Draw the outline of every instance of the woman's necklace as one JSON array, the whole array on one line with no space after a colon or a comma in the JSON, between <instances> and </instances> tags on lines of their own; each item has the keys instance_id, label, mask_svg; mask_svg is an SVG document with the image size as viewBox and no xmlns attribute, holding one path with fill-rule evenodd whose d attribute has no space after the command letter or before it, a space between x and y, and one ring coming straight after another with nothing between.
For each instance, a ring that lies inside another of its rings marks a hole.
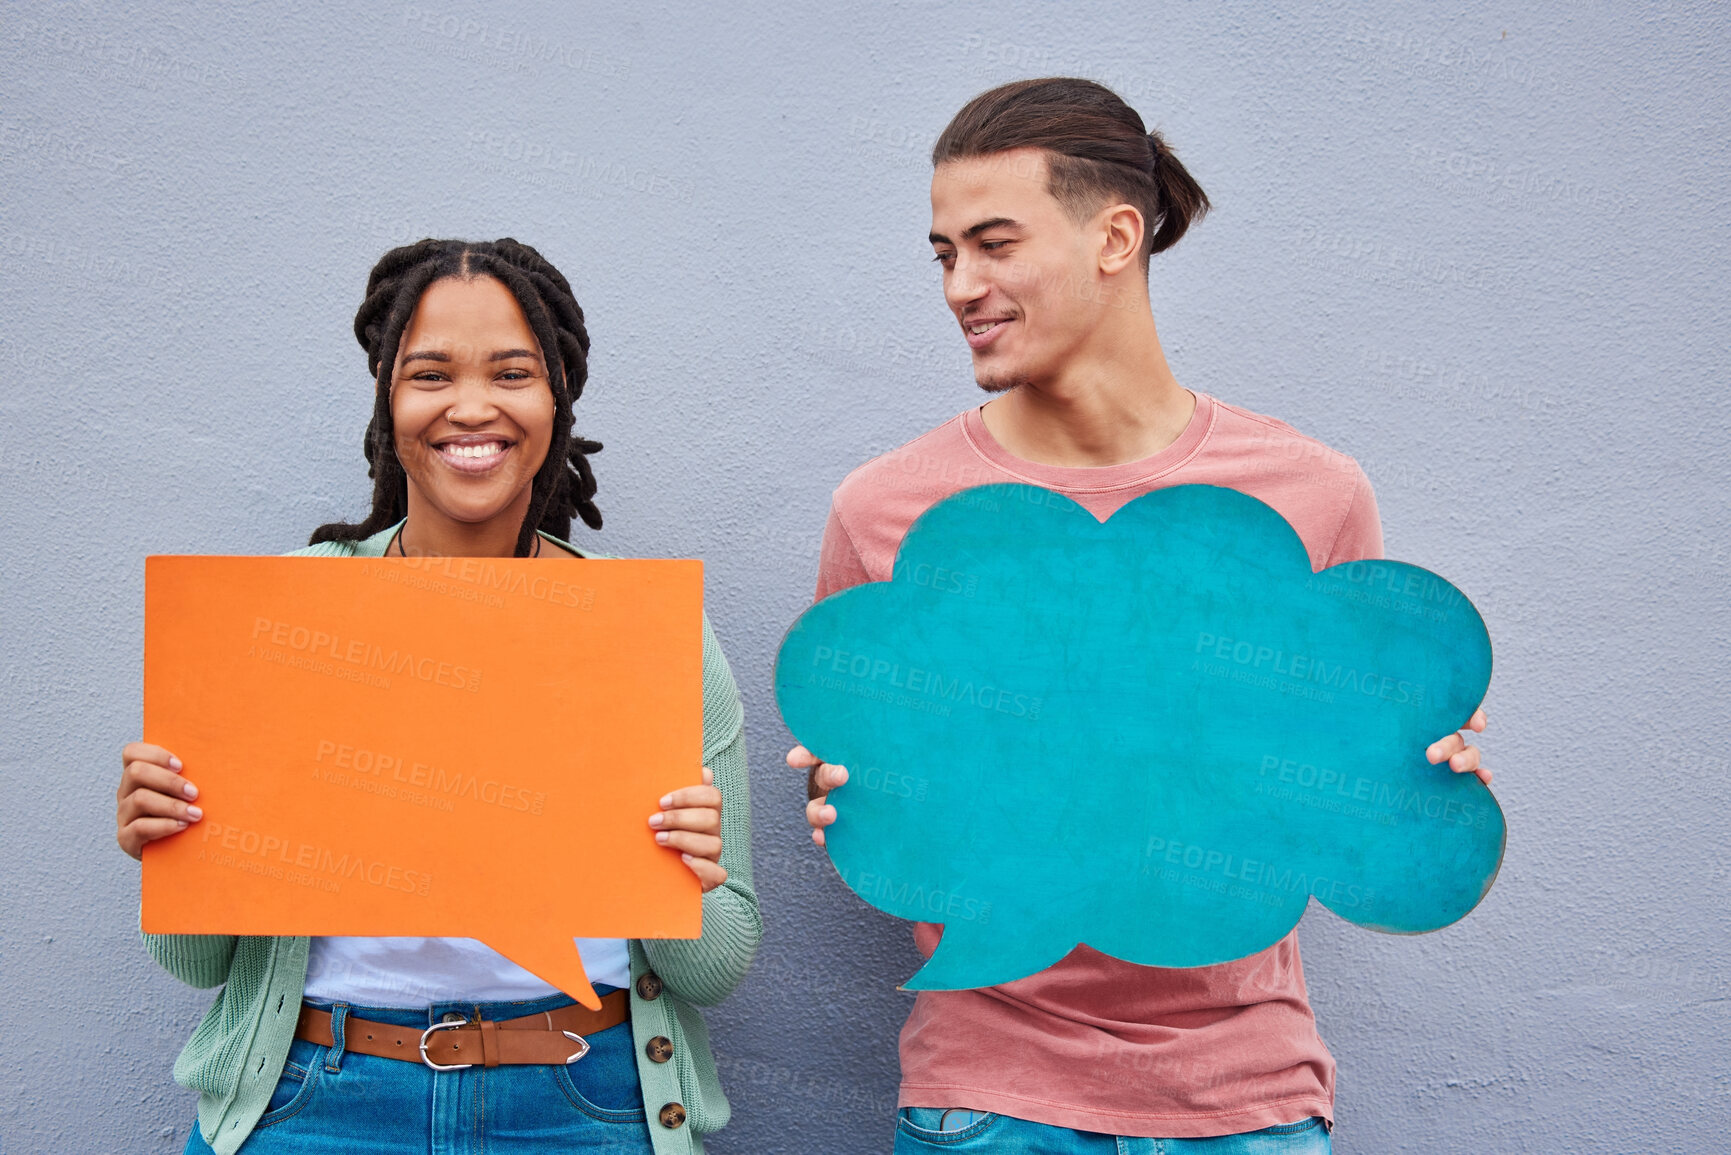
<instances>
[{"instance_id":1,"label":"woman's necklace","mask_svg":"<svg viewBox=\"0 0 1731 1155\"><path fill-rule=\"evenodd\" d=\"M401 543L401 538L406 527L406 522L397 530L384 552L384 556L391 556L392 547L396 548L398 557L408 557ZM541 550L541 539L538 533L535 537L534 551L529 557L539 558Z\"/></svg>"}]
</instances>

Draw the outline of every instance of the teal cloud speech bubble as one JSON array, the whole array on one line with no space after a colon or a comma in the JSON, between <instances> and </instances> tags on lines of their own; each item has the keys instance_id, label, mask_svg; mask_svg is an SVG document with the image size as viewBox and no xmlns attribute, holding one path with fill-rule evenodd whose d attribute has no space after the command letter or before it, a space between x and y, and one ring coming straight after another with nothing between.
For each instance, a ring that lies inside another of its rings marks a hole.
<instances>
[{"instance_id":1,"label":"teal cloud speech bubble","mask_svg":"<svg viewBox=\"0 0 1731 1155\"><path fill-rule=\"evenodd\" d=\"M1189 968L1247 957L1293 929L1311 896L1345 919L1377 931L1417 934L1458 921L1486 895L1500 865L1506 834L1501 808L1475 776L1428 763L1424 748L1466 723L1490 682L1491 644L1480 616L1456 587L1423 568L1389 561L1350 562L1314 574L1299 535L1269 506L1231 489L1190 485L1143 494L1102 523L1067 497L1028 485L993 485L962 491L926 511L903 540L890 581L855 586L816 603L789 630L775 662L776 699L789 730L821 759L850 768L825 840L839 874L867 902L897 917L946 924L939 949L906 987L962 990L1036 974L1082 943L1136 964Z\"/></svg>"}]
</instances>

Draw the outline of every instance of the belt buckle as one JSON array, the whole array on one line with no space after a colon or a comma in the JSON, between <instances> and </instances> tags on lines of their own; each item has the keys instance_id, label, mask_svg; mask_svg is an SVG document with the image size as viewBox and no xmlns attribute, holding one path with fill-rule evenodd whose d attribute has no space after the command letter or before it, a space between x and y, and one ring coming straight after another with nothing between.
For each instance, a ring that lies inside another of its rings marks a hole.
<instances>
[{"instance_id":1,"label":"belt buckle","mask_svg":"<svg viewBox=\"0 0 1731 1155\"><path fill-rule=\"evenodd\" d=\"M422 1061L426 1066L435 1071L445 1071L467 1069L478 1064L468 1063L442 1065L433 1062L427 1054L428 1039L431 1034L440 1030L453 1029L470 1025L467 1021L459 1018L452 1021L433 1024L423 1031L420 1039L419 1048ZM565 1030L560 1033L578 1045L578 1049L564 1060L564 1065L570 1065L583 1058L591 1048L584 1037L574 1032Z\"/></svg>"},{"instance_id":2,"label":"belt buckle","mask_svg":"<svg viewBox=\"0 0 1731 1155\"><path fill-rule=\"evenodd\" d=\"M446 1071L470 1068L478 1064L466 1063L443 1065L432 1062L427 1053L428 1037L436 1031L459 1028L470 1025L465 1019L458 1018L452 1021L435 1023L422 1032L419 1045L421 1059L426 1066L435 1071Z\"/></svg>"}]
</instances>

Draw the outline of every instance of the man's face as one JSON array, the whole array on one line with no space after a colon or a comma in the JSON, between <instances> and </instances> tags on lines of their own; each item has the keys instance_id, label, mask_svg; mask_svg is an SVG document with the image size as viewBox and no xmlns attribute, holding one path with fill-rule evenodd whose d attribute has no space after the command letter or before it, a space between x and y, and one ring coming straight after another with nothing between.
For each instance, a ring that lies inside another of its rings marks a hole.
<instances>
[{"instance_id":1,"label":"man's face","mask_svg":"<svg viewBox=\"0 0 1731 1155\"><path fill-rule=\"evenodd\" d=\"M1018 149L986 156L946 162L935 169L931 187L933 221L930 239L943 270L945 297L971 349L977 384L990 393L1054 378L1101 320L1100 230L1076 223L1047 189L1047 153L1038 149Z\"/></svg>"}]
</instances>

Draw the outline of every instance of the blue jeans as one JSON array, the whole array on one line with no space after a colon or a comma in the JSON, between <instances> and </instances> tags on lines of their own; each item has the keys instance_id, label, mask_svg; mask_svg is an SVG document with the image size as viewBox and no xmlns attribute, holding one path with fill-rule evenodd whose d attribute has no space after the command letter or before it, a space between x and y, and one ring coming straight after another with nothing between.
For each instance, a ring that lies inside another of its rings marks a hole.
<instances>
[{"instance_id":1,"label":"blue jeans","mask_svg":"<svg viewBox=\"0 0 1731 1155\"><path fill-rule=\"evenodd\" d=\"M947 1112L938 1108L902 1108L898 1120L895 1155L919 1155L930 1152L952 1152L956 1155L1196 1155L1330 1155L1330 1134L1321 1117L1244 1133L1206 1138L1159 1138L1121 1137L1040 1124L998 1114L956 1110Z\"/></svg>"},{"instance_id":2,"label":"blue jeans","mask_svg":"<svg viewBox=\"0 0 1731 1155\"><path fill-rule=\"evenodd\" d=\"M361 1152L466 1155L482 1152L597 1152L648 1155L652 1152L629 1021L587 1037L589 1053L572 1065L514 1065L435 1072L423 1064L346 1052L295 1039L266 1111L241 1147L242 1155L272 1155L279 1152L356 1155ZM478 1005L441 1003L424 1010L351 1006L349 1016L404 1026L428 1026L452 1010L472 1018ZM566 1006L573 1000L560 994L529 1002L478 1004L483 1017L503 1020ZM185 1148L187 1155L211 1153L196 1124ZM598 984L598 994L612 989Z\"/></svg>"}]
</instances>

